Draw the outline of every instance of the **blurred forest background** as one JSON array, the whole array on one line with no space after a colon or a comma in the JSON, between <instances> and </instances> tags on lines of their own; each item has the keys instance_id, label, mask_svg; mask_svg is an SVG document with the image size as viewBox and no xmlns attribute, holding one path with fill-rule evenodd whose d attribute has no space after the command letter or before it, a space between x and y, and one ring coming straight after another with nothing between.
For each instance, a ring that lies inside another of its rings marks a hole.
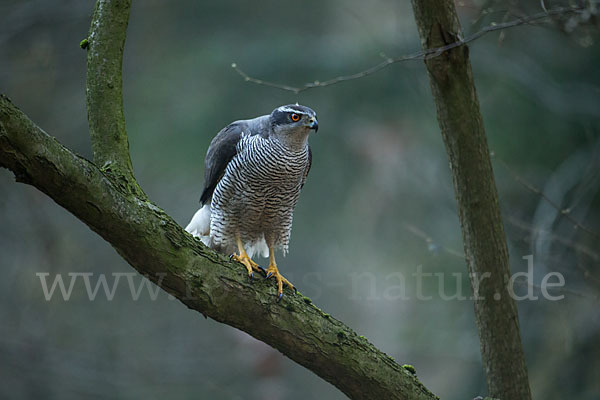
<instances>
[{"instance_id":1,"label":"blurred forest background","mask_svg":"<svg viewBox=\"0 0 600 400\"><path fill-rule=\"evenodd\" d=\"M151 199L184 226L198 207L205 151L212 137L230 121L269 113L276 106L298 101L318 111L320 131L312 136L313 166L296 211L289 256L279 262L283 274L318 305L353 328L399 362L414 364L421 382L444 399L470 399L486 391L471 300L442 300L438 278L426 279L423 291L432 300L416 300L415 271L443 274L443 291L471 296L451 179L423 61L401 62L365 78L296 94L245 82L231 67L232 61L253 77L295 85L359 71L381 62L381 53L391 57L415 52L421 48L409 1L194 1L138 0L133 3L124 60L124 100L132 159L137 178ZM92 282L101 274L134 272L105 241L35 188L15 183L12 173L2 169L0 179L0 398L77 399L81 398L344 399L336 389L267 346L230 327L207 320L161 292L155 302L144 292L136 302L123 281L111 302L102 295L90 302L83 284L76 284L69 302L58 295L46 302L37 274L93 273ZM600 360L600 251L597 234L600 230L600 50L597 17L573 16L489 34L470 44L471 59L495 171L508 238L513 272L527 271L524 256L533 255L535 294L545 273L558 272L565 276L564 299L518 302L523 340L534 398L598 400ZM68 147L91 160L85 105L85 53L78 44L87 34L94 2L78 0L1 0L0 5L0 89L37 124ZM458 1L464 33L472 33L487 25L542 11L540 1ZM407 301L399 297L399 272L405 277ZM569 215L564 215L532 188L536 187ZM574 227L571 217L597 233ZM545 1L546 8L569 3Z\"/></svg>"}]
</instances>

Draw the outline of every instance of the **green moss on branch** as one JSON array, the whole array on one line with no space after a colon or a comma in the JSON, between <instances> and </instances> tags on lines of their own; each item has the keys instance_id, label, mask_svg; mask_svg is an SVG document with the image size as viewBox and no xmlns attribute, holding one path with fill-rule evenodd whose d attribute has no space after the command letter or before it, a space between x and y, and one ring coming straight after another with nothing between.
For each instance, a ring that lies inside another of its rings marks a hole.
<instances>
[{"instance_id":1,"label":"green moss on branch","mask_svg":"<svg viewBox=\"0 0 600 400\"><path fill-rule=\"evenodd\" d=\"M0 99L0 165L13 171L18 180L33 185L81 220L113 246L122 257L138 271L186 305L208 317L237 328L274 347L290 358L336 386L353 399L417 399L428 400L436 398L416 379L391 359L338 320L324 313L301 295L287 294L281 303L275 303L276 287L269 281L248 282L247 275L243 267L208 249L181 228L176 222L157 206L122 189L120 183L90 162L74 154L40 129L2 95Z\"/></svg>"},{"instance_id":2,"label":"green moss on branch","mask_svg":"<svg viewBox=\"0 0 600 400\"><path fill-rule=\"evenodd\" d=\"M98 0L94 11L88 37L82 42L88 48L87 57L86 98L94 163L104 169L115 181L119 181L123 190L132 192L136 197L147 198L135 180L129 152L129 146L124 117L122 91L122 61L131 4L131 0Z\"/></svg>"}]
</instances>

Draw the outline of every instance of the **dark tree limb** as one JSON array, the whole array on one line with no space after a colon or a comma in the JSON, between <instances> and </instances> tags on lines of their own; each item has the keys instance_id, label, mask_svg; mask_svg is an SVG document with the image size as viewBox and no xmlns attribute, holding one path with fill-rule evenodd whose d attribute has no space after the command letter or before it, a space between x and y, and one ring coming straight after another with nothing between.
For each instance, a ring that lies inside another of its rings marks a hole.
<instances>
[{"instance_id":1,"label":"dark tree limb","mask_svg":"<svg viewBox=\"0 0 600 400\"><path fill-rule=\"evenodd\" d=\"M87 96L88 112L95 164L74 154L40 129L4 96L0 94L0 166L12 170L17 180L35 186L73 214L112 245L121 256L139 272L186 305L208 317L237 328L272 346L334 385L353 399L436 399L411 373L339 321L324 313L305 297L288 292L281 303L276 303L276 289L272 281L262 280L250 283L245 268L206 247L187 233L161 209L150 202L135 180L129 154L123 111L121 69L123 49L131 0L98 0L88 39L81 44L88 52Z\"/></svg>"},{"instance_id":2,"label":"dark tree limb","mask_svg":"<svg viewBox=\"0 0 600 400\"><path fill-rule=\"evenodd\" d=\"M475 296L475 314L480 338L481 350L490 396L514 400L531 400L531 395L520 335L516 304L509 294L507 286L510 274L508 253L495 182L481 114L466 45L450 50L438 57L425 60L436 105L438 120L450 162L464 243L465 253ZM412 0L413 7L423 49L437 48L456 42L462 35L453 0Z\"/></svg>"},{"instance_id":3,"label":"dark tree limb","mask_svg":"<svg viewBox=\"0 0 600 400\"><path fill-rule=\"evenodd\" d=\"M207 248L187 233L161 209L153 204L123 191L119 182L90 162L74 154L39 128L2 95L0 99L0 166L12 170L17 180L35 186L73 214L112 245L121 256L139 272L190 308L218 321L237 328L268 344L329 382L353 399L418 399L429 400L437 398L408 371L341 322L324 313L307 298L287 291L281 303L276 303L276 288L272 281L260 280L250 283L244 267Z\"/></svg>"}]
</instances>

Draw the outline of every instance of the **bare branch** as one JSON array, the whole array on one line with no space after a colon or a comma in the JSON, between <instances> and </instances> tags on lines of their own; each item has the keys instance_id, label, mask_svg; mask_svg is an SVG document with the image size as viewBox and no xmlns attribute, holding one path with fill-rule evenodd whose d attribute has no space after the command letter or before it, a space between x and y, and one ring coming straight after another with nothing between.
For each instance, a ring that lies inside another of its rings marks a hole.
<instances>
[{"instance_id":1,"label":"bare branch","mask_svg":"<svg viewBox=\"0 0 600 400\"><path fill-rule=\"evenodd\" d=\"M289 85L272 82L252 77L242 70L235 62L231 66L245 81L261 85L292 92L296 94L314 88L330 86L338 83L362 78L375 73L393 64L407 61L420 60L436 57L450 50L467 44L480 38L488 33L503 30L522 25L529 24L554 16L580 12L583 10L583 7L574 7L570 8L558 8L524 17L507 22L496 24L492 24L461 40L441 47L425 50L402 56L396 57L386 57L384 61L369 68L359 72L347 75L343 75L323 81L317 81L306 83L302 86L296 87Z\"/></svg>"},{"instance_id":2,"label":"bare branch","mask_svg":"<svg viewBox=\"0 0 600 400\"><path fill-rule=\"evenodd\" d=\"M516 280L514 283L519 286L524 287L529 287L537 289L539 293L543 293L542 290L559 294L560 295L568 295L590 300L594 301L598 301L600 299L598 296L577 292L564 287L552 288L550 289L546 288L542 288L542 286L532 283L525 279L521 280Z\"/></svg>"},{"instance_id":3,"label":"bare branch","mask_svg":"<svg viewBox=\"0 0 600 400\"><path fill-rule=\"evenodd\" d=\"M580 244L564 238L550 231L539 229L534 228L529 224L521 220L514 217L509 217L508 222L515 227L520 229L533 235L540 234L545 234L551 239L559 243L568 248L570 248L588 257L595 262L600 261L600 255L595 251L586 246Z\"/></svg>"},{"instance_id":4,"label":"bare branch","mask_svg":"<svg viewBox=\"0 0 600 400\"><path fill-rule=\"evenodd\" d=\"M576 220L571 214L571 207L563 208L551 199L541 190L526 180L510 167L505 161L500 158L493 151L489 154L511 174L514 179L530 191L538 195L553 208L573 224L574 228L579 229L596 238L600 238L600 234L587 226Z\"/></svg>"},{"instance_id":5,"label":"bare branch","mask_svg":"<svg viewBox=\"0 0 600 400\"><path fill-rule=\"evenodd\" d=\"M433 240L433 238L421 229L411 224L404 223L404 228L415 236L423 240L427 245L429 250L432 251L442 250L451 255L459 258L464 259L465 257L463 252L444 246Z\"/></svg>"}]
</instances>

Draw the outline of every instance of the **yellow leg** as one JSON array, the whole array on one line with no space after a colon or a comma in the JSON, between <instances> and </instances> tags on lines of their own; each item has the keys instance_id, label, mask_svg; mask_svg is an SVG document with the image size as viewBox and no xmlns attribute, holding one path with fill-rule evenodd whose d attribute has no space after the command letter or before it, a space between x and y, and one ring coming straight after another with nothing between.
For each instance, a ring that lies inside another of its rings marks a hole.
<instances>
[{"instance_id":1,"label":"yellow leg","mask_svg":"<svg viewBox=\"0 0 600 400\"><path fill-rule=\"evenodd\" d=\"M292 290L296 291L295 287L285 278L279 273L275 260L273 247L269 247L270 261L269 266L267 270L267 279L273 276L275 277L278 285L278 301L282 299L283 293L283 285L284 283L289 286Z\"/></svg>"},{"instance_id":2,"label":"yellow leg","mask_svg":"<svg viewBox=\"0 0 600 400\"><path fill-rule=\"evenodd\" d=\"M244 248L241 240L239 236L237 238L237 243L239 255L233 254L231 257L232 259L241 263L246 267L250 280L254 277L253 271L256 271L264 273L264 269L263 269L248 256Z\"/></svg>"}]
</instances>

